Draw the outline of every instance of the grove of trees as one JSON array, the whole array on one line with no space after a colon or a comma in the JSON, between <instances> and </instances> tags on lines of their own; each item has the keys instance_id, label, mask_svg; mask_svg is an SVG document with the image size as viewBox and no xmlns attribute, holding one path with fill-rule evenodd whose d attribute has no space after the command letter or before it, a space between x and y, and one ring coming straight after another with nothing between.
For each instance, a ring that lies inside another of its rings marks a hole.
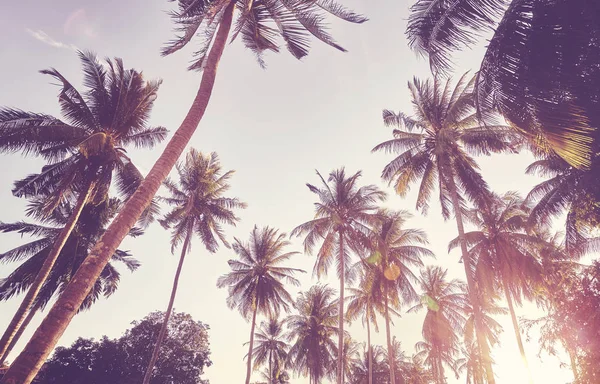
<instances>
[{"instance_id":1,"label":"grove of trees","mask_svg":"<svg viewBox=\"0 0 600 384\"><path fill-rule=\"evenodd\" d=\"M44 319L2 377L0 384L59 383L203 383L203 368L210 366L207 326L173 310L185 259L195 242L206 254L230 248L229 271L215 280L216 289L227 289L227 306L249 322L245 384L262 374L261 383L287 383L297 376L316 384L329 380L338 384L446 384L449 377L464 377L468 384L495 384L498 367L492 356L503 332L497 317L509 314L520 356L532 382L524 340L538 330L540 348L554 355L567 354L575 384L597 384L600 378L600 265L598 261L600 209L600 3L593 0L417 0L411 5L406 33L410 48L428 59L431 76L407 82L413 110L382 110L382 125L391 131L387 141L366 144L364 151L383 152L387 159L379 171L389 190L364 181L362 171L339 168L317 175L306 184L315 203L305 207L306 219L285 231L266 225L254 225L247 240L229 239L228 231L240 221L238 213L248 205L243 198L229 195L234 171L223 171L218 155L187 147L204 116L217 80L219 63L228 43L238 40L265 66L264 52L286 49L296 60L308 55L311 39L345 52L328 31L330 18L362 25L368 18L333 0L176 0L171 15L177 34L160 51L166 56L193 45L194 51L189 70L201 72L198 91L176 131L150 125L151 113L162 81L146 79L140 70L126 68L121 58L99 60L93 52L79 51L84 86L76 87L54 68L40 71L58 81L60 117L7 106L0 107L0 152L38 158L45 163L39 172L14 181L12 194L27 200L26 221L0 224L0 231L30 236L23 244L0 254L1 263L17 263L12 273L0 279L0 300L20 299L20 305L0 338L0 367L36 314L44 310ZM118 289L120 277L116 263L135 271L144 260L118 247L127 236L144 242L144 232L155 221L171 233L171 251L181 254L165 312L153 312L118 339L79 339L69 348L60 347L49 357L75 315ZM493 191L477 161L485 155L528 153L535 159L526 170L545 179L523 196L513 191ZM464 274L460 279L450 278L444 265L429 247L432 234L411 225L412 215L404 209L410 204L424 216L432 204L440 205L441 220L452 222L457 234L447 247L459 251ZM405 312L423 313L421 337L410 357L394 331ZM292 264L299 255L291 239L301 240L304 253L314 258L313 275L319 280L332 273L340 284L335 288L321 282L302 288L298 277L307 272ZM473 73L454 74L453 54L481 43L484 35L490 38L481 61ZM127 148L150 149L169 139L152 168L143 176ZM522 303L534 303L544 310L544 318L518 320ZM412 187L417 197L402 207L383 206L391 194L406 198ZM357 343L346 325L354 323L366 327L367 343ZM371 331L385 331L385 346L372 345ZM256 108L270 109L256 98Z\"/></svg>"}]
</instances>

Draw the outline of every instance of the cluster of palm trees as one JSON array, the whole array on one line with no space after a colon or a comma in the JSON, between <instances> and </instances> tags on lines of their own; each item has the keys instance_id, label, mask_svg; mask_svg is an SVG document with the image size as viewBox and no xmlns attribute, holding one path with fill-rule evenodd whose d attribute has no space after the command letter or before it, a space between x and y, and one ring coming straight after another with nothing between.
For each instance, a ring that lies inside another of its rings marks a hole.
<instances>
[{"instance_id":1,"label":"cluster of palm trees","mask_svg":"<svg viewBox=\"0 0 600 384\"><path fill-rule=\"evenodd\" d=\"M361 319L369 331L379 315L386 321L386 359L367 342L367 381L375 380L378 365L387 364L391 384L407 377L443 383L445 366L456 372L463 366L471 383L495 383L491 353L499 328L492 316L504 312L497 304L498 297L506 299L522 355L523 350L515 308L523 299L540 301L551 309L561 304L552 292L556 270L569 277L579 267L573 262L596 246L588 228L598 225L598 155L600 30L595 17L599 10L596 2L555 0L472 1L418 0L412 8L407 32L410 46L429 57L434 79L408 83L414 106L413 116L384 110L384 124L394 127L392 138L373 148L396 156L383 169L382 176L402 197L417 183L416 209L426 213L436 189L444 219L454 217L459 235L448 247L460 249L466 283L447 279L444 270L429 266L418 274L410 268L424 268L423 258L431 256L423 231L405 228L407 212L381 209L386 194L373 185L359 186L360 172L348 176L343 168L332 172L319 186L307 185L317 197L314 218L291 231L292 236L303 236L305 253L316 253L315 276L324 276L334 264L340 284L338 295L325 286L315 286L294 300L284 284L298 285L298 270L281 265L293 256L283 233L271 228L254 228L247 243L236 239L231 247L240 259L229 261L232 271L218 280L218 286L229 288L230 302L251 324L246 384L250 379L252 365L268 364L268 381L285 380L284 368L290 360L296 373L308 375L315 384L324 377L334 377L339 384L354 380L361 363L349 359L356 349L344 329L344 322ZM30 383L77 312L115 291L120 277L112 263L122 262L133 271L139 263L118 247L125 236L138 236L158 214L158 200L173 207L159 222L172 231L172 249L182 248L169 306L144 382L149 382L175 297L179 275L194 235L198 235L208 252L215 252L219 245L229 246L221 226L237 223L234 210L246 206L235 198L224 197L231 172L222 174L217 156L191 151L178 167L179 183L167 180L206 111L226 42L237 37L263 62L262 52L280 50L280 42L298 60L308 54L311 36L341 51L345 50L327 33L326 14L357 24L368 20L331 0L178 0L172 15L180 34L161 51L168 56L196 40L198 45L190 70L202 71L199 90L185 118L145 178L126 153L127 146L151 148L167 138L167 129L147 125L160 82L146 80L138 70L126 70L120 58L100 63L92 53L80 53L86 90L81 93L56 69L42 70L60 83L59 101L63 118L11 108L0 108L0 151L39 156L48 163L38 172L14 183L13 194L30 200L26 214L37 222L1 223L0 231L36 235L37 240L1 254L0 261L24 261L11 275L0 281L0 299L7 299L25 291L24 299L0 340L0 365L34 314L58 297L42 323L0 383ZM511 192L500 196L491 191L480 172L474 156L528 149L538 158L527 170L551 177L534 188L525 199ZM426 309L422 340L413 363L406 365L391 334L390 317L409 305L411 310ZM491 28L495 30L479 71L473 79L464 74L455 85L443 76L451 70L451 51L476 43L479 32ZM564 241L557 242L550 230L552 220L566 212ZM289 349L276 342L285 324L290 343ZM276 322L280 313L297 309L282 325ZM268 321L256 332L256 317L265 315ZM154 199L163 184L170 196ZM357 283L346 298L347 284ZM578 351L568 350L576 364Z\"/></svg>"},{"instance_id":2,"label":"cluster of palm trees","mask_svg":"<svg viewBox=\"0 0 600 384\"><path fill-rule=\"evenodd\" d=\"M317 285L299 297L295 306L298 312L280 322L274 316L279 308L286 310L292 302L288 293L272 294L273 308L266 306L268 288L259 288L258 282L272 281L277 290L285 279L297 284L292 275L301 271L268 265L267 259L284 260L277 256L260 258L258 249L269 250L253 236L252 247L237 252L244 262L244 270L234 261L230 262L234 271L218 281L220 286L229 286L231 300L245 317L252 319L246 383L250 382L252 356L256 368L268 362L267 372L270 382L287 368L308 376L314 384L325 378L335 379L337 383L359 382L352 370L360 370L360 361L346 353L357 349L343 325L347 321L361 320L367 330L367 381L372 384L375 376L381 377L380 363L370 343L371 326L377 327L377 316L385 320L387 345L384 349L389 383L406 382L407 362L398 366L390 324L393 316L405 308L410 312L425 310L422 342L417 343L415 360L427 368L431 383L446 383L445 366L457 376L464 369L469 383L494 383L492 350L502 329L494 316L510 312L519 350L527 367L527 361L515 307L525 299L541 303L549 299L540 293L548 287L544 270L558 264L577 270L575 262L594 240L567 225L564 247L551 243L547 237L549 218L563 211L547 208L555 190L547 187L546 194L539 192L548 181L536 186L526 199L513 192L498 195L489 189L476 163L475 155L518 151L525 143L509 127L477 118L473 93L474 81L464 75L453 88L450 80L413 81L409 84L414 106L414 116L384 111L384 123L395 126L392 139L376 146L374 150L386 150L397 155L383 170L382 177L393 185L398 194L405 195L412 183L418 184L417 209L426 211L434 190L438 190L444 218L455 217L459 235L449 243L448 249L460 248L467 281L449 280L441 267L425 266L424 259L435 256L427 247L427 235L421 230L406 227L409 212L385 210L378 206L387 196L374 185L360 186L360 172L348 175L343 168L330 173L326 179L317 172L321 185L306 184L317 197L314 218L292 230L291 236L303 236L305 253L316 253L314 274L318 279L335 266L340 285L338 298L330 288ZM258 336L262 342L254 348L255 313L263 313L268 319ZM540 157L530 168L543 168L548 161L547 153L539 149ZM501 297L508 304L508 311L499 305ZM357 285L349 289L346 284L355 280ZM282 331L284 324L290 328L287 335ZM285 349L285 339L292 343Z\"/></svg>"}]
</instances>

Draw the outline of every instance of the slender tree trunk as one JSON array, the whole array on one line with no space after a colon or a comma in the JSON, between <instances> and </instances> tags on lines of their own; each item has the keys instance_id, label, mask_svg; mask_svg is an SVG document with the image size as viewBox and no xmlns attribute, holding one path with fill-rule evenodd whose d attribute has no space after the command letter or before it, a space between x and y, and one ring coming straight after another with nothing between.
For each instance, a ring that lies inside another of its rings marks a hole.
<instances>
[{"instance_id":1,"label":"slender tree trunk","mask_svg":"<svg viewBox=\"0 0 600 384\"><path fill-rule=\"evenodd\" d=\"M159 356L160 350L168 329L168 325L177 291L180 275L181 274L184 262L192 235L192 230L190 228L184 242L179 262L174 279L167 310L165 313L162 325L152 354L143 379L143 384L149 384L152 377L153 369Z\"/></svg>"},{"instance_id":2,"label":"slender tree trunk","mask_svg":"<svg viewBox=\"0 0 600 384\"><path fill-rule=\"evenodd\" d=\"M394 359L391 340L390 321L389 308L388 287L386 283L384 283L384 296L385 314L386 330L386 334L388 357L388 362L390 373L390 384L396 384L395 377L395 372Z\"/></svg>"},{"instance_id":3,"label":"slender tree trunk","mask_svg":"<svg viewBox=\"0 0 600 384\"><path fill-rule=\"evenodd\" d=\"M256 321L257 309L258 307L255 303L252 320L249 348L247 366L247 374L245 382L245 384L250 384L252 365L252 354L253 350L254 334Z\"/></svg>"},{"instance_id":4,"label":"slender tree trunk","mask_svg":"<svg viewBox=\"0 0 600 384\"><path fill-rule=\"evenodd\" d=\"M74 229L77 223L81 213L87 202L91 193L93 186L93 179L90 177L80 194L72 213L67 222L56 238L53 245L45 259L32 284L0 340L0 358L5 361L5 356L10 344L24 321L37 297L42 287L49 275L70 235Z\"/></svg>"},{"instance_id":5,"label":"slender tree trunk","mask_svg":"<svg viewBox=\"0 0 600 384\"><path fill-rule=\"evenodd\" d=\"M338 384L343 384L343 360L344 338L344 300L345 278L345 263L344 250L343 233L340 229L338 233L339 237L339 260L341 273L340 278L340 292L338 322L339 333L338 338L338 350L337 373L337 380Z\"/></svg>"},{"instance_id":6,"label":"slender tree trunk","mask_svg":"<svg viewBox=\"0 0 600 384\"><path fill-rule=\"evenodd\" d=\"M366 323L367 329L367 333L368 353L368 384L372 384L372 358L371 339L370 326L369 315L367 315Z\"/></svg>"},{"instance_id":7,"label":"slender tree trunk","mask_svg":"<svg viewBox=\"0 0 600 384\"><path fill-rule=\"evenodd\" d=\"M273 350L269 351L269 384L273 384L273 379L272 362L272 351Z\"/></svg>"},{"instance_id":8,"label":"slender tree trunk","mask_svg":"<svg viewBox=\"0 0 600 384\"><path fill-rule=\"evenodd\" d=\"M0 360L0 367L3 364L10 354L16 344L20 339L22 335L26 329L41 307L41 303L39 300L29 312L23 323L19 328L17 332L11 341L4 355Z\"/></svg>"},{"instance_id":9,"label":"slender tree trunk","mask_svg":"<svg viewBox=\"0 0 600 384\"><path fill-rule=\"evenodd\" d=\"M487 384L495 384L495 380L488 345L479 329L479 324L481 324L482 315L479 301L476 296L478 288L472 274L473 268L472 261L467 248L465 237L464 227L456 185L452 174L447 175L448 187L450 193L456 221L457 225L459 239L468 288L469 288L470 301L473 308L475 322L474 326L478 347L486 376Z\"/></svg>"},{"instance_id":10,"label":"slender tree trunk","mask_svg":"<svg viewBox=\"0 0 600 384\"><path fill-rule=\"evenodd\" d=\"M529 367L527 358L525 352L515 311L512 298L509 289L506 279L505 279L503 275L502 279L505 295L509 308L510 313L516 338L521 356L528 375L528 380L530 384L533 384L533 379Z\"/></svg>"},{"instance_id":11,"label":"slender tree trunk","mask_svg":"<svg viewBox=\"0 0 600 384\"><path fill-rule=\"evenodd\" d=\"M62 335L105 266L109 261L117 248L149 204L159 188L179 158L195 131L206 110L215 81L219 61L226 45L236 4L232 1L225 10L212 47L208 55L198 93L186 117L151 170L133 195L125 204L123 208L94 247L58 300L54 305L23 351L13 363L0 384L30 384Z\"/></svg>"},{"instance_id":12,"label":"slender tree trunk","mask_svg":"<svg viewBox=\"0 0 600 384\"><path fill-rule=\"evenodd\" d=\"M576 355L574 351L570 348L564 338L561 338L561 342L563 346L563 347L569 356L571 369L573 373L574 380L573 384L578 384L580 383L578 370L577 365Z\"/></svg>"},{"instance_id":13,"label":"slender tree trunk","mask_svg":"<svg viewBox=\"0 0 600 384\"><path fill-rule=\"evenodd\" d=\"M568 354L570 359L570 363L573 374L574 380L574 384L578 384L580 383L578 369L577 370L577 365L576 358L574 354L570 349L566 347L566 343L563 342L563 343Z\"/></svg>"}]
</instances>

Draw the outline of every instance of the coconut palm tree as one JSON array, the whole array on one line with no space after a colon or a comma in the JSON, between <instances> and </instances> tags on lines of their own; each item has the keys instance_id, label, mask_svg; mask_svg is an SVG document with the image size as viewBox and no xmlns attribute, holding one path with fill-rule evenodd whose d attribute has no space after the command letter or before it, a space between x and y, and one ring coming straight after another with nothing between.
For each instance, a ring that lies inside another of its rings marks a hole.
<instances>
[{"instance_id":1,"label":"coconut palm tree","mask_svg":"<svg viewBox=\"0 0 600 384\"><path fill-rule=\"evenodd\" d=\"M369 271L364 269L357 288L347 288L349 295L345 297L346 303L346 320L350 323L360 318L367 331L367 380L368 384L373 384L373 352L371 348L371 329L370 325L373 324L376 332L378 332L378 327L376 313L378 312L383 313L384 311L378 307L377 298L374 296L372 288L372 279L366 275Z\"/></svg>"},{"instance_id":2,"label":"coconut palm tree","mask_svg":"<svg viewBox=\"0 0 600 384\"><path fill-rule=\"evenodd\" d=\"M384 350L384 356L388 366L388 371L394 370L394 376L398 382L404 382L404 371L406 367L407 358L403 349L402 348L401 342L397 340L395 336L391 339L390 347Z\"/></svg>"},{"instance_id":3,"label":"coconut palm tree","mask_svg":"<svg viewBox=\"0 0 600 384\"><path fill-rule=\"evenodd\" d=\"M391 314L396 314L401 304L409 304L418 299L414 285L419 281L411 268L424 266L422 257L434 257L433 253L422 245L427 245L427 236L422 230L405 228L406 221L412 216L407 212L402 210L397 212L380 210L377 215L378 219L374 224L370 238L370 242L373 252L365 264L372 265L369 275L372 290L386 323L386 337L388 351L393 347L390 328ZM395 384L395 373L392 362L388 361L390 372L390 383Z\"/></svg>"},{"instance_id":4,"label":"coconut palm tree","mask_svg":"<svg viewBox=\"0 0 600 384\"><path fill-rule=\"evenodd\" d=\"M459 335L462 331L466 320L464 312L466 304L465 288L461 282L455 279L448 281L446 271L439 267L429 266L421 271L420 282L420 288L423 293L421 302L411 308L408 312L414 312L423 309L427 311L423 322L422 333L425 341L420 344L418 348L423 354L427 354L426 363L431 366L434 380L440 384L445 382L443 363L448 364L455 372L454 361L459 349L460 341Z\"/></svg>"},{"instance_id":5,"label":"coconut palm tree","mask_svg":"<svg viewBox=\"0 0 600 384\"><path fill-rule=\"evenodd\" d=\"M343 376L342 381L346 384L346 378L351 376L351 372L352 368L356 361L359 357L359 344L353 340L349 333L346 333L344 340L343 361Z\"/></svg>"},{"instance_id":6,"label":"coconut palm tree","mask_svg":"<svg viewBox=\"0 0 600 384\"><path fill-rule=\"evenodd\" d=\"M423 82L415 78L409 85L415 114L412 118L402 113L396 114L387 110L383 111L384 124L398 127L393 132L393 138L376 146L373 151L397 152L397 157L385 166L382 175L383 179L394 184L397 193L404 197L412 184L419 183L416 208L426 214L431 196L437 185L444 219L448 219L453 210L460 240L464 238L463 206L465 197L481 206L485 206L490 197L489 188L480 173L476 161L472 156L506 151L512 148L513 134L510 128L497 124L493 118L487 116L487 124L481 125L475 109L473 93L473 80L467 82L467 73L459 79L455 87L451 88L451 79L444 81L439 77ZM467 282L471 292L475 292L474 265L468 253L467 243L461 240L461 248ZM487 380L491 384L495 382L488 351L482 351ZM475 300L470 299L475 309L476 316L481 316ZM478 345L483 345L479 336Z\"/></svg>"},{"instance_id":7,"label":"coconut palm tree","mask_svg":"<svg viewBox=\"0 0 600 384\"><path fill-rule=\"evenodd\" d=\"M565 233L565 250L571 258L580 258L586 251L586 245L592 237L593 229L595 225L591 219L581 220L585 216L594 216L595 210L589 206L590 196L589 186L594 185L597 174L592 170L583 170L573 167L557 155L546 153L527 167L526 173L549 178L533 187L526 197L527 204L532 207L529 218L530 226L535 226L542 229L551 227L553 220L566 213L564 233Z\"/></svg>"},{"instance_id":8,"label":"coconut palm tree","mask_svg":"<svg viewBox=\"0 0 600 384\"><path fill-rule=\"evenodd\" d=\"M438 350L433 344L426 341L421 341L416 343L415 348L417 352L417 356L422 359L425 365L430 367L432 377L435 384L444 384L448 382L444 372L444 364L450 368L454 372L457 379L458 379L457 361L456 359L459 352L456 346L450 348L443 351Z\"/></svg>"},{"instance_id":9,"label":"coconut palm tree","mask_svg":"<svg viewBox=\"0 0 600 384\"><path fill-rule=\"evenodd\" d=\"M80 217L64 246L25 320L11 341L4 355L0 360L0 365L4 362L26 328L35 315L44 309L51 300L62 292L88 254L95 241L100 237L106 226L116 214L122 205L119 200L112 198L96 206L88 205L83 208ZM5 278L0 280L0 301L8 300L29 290L53 246L54 241L71 217L75 202L67 200L62 202L49 215L39 219L39 224L22 221L14 223L0 223L0 233L17 233L38 238L0 254L0 263L22 262ZM109 297L117 290L120 279L120 273L114 264L121 263L133 272L141 265L127 251L117 250L113 256L112 262L107 265L81 306L79 311L89 309L101 296ZM44 202L35 200L30 203L28 210L37 210ZM129 233L133 237L141 235L142 231L137 229Z\"/></svg>"},{"instance_id":10,"label":"coconut palm tree","mask_svg":"<svg viewBox=\"0 0 600 384\"><path fill-rule=\"evenodd\" d=\"M484 384L483 378L483 374L481 371L481 367L480 358L476 346L472 343L467 343L461 350L462 354L464 357L458 360L456 367L459 373L466 371L466 384Z\"/></svg>"},{"instance_id":11,"label":"coconut palm tree","mask_svg":"<svg viewBox=\"0 0 600 384\"><path fill-rule=\"evenodd\" d=\"M267 50L278 52L280 39L294 57L301 58L308 54L311 36L339 50L344 50L327 31L325 16L329 15L352 23L363 23L366 18L351 11L333 0L177 0L178 10L170 12L180 34L163 49L163 55L168 55L186 46L198 35L197 46L190 69L203 71L197 94L186 116L146 177L134 198L128 201L118 218L113 222L93 253L93 262L87 263L81 268L79 277L55 305L48 315L48 319L44 324L45 333L36 333L21 358L14 361L5 380L19 374L17 381L29 383L37 373L40 365L52 351L58 339L73 318L73 311L62 311L62 306L78 307L106 263L132 227L148 206L189 142L205 112L215 83L218 65L228 40L241 35L242 43L259 57L261 63L261 53Z\"/></svg>"},{"instance_id":12,"label":"coconut palm tree","mask_svg":"<svg viewBox=\"0 0 600 384\"><path fill-rule=\"evenodd\" d=\"M296 227L290 234L296 236L305 236L304 241L305 252L311 254L318 242L321 242L313 272L319 278L327 273L331 265L335 263L340 284L340 295L338 315L338 326L340 330L338 336L337 382L342 384L342 360L344 325L344 301L345 279L351 277L350 260L351 251L361 254L368 243L369 226L375 218L376 203L385 199L385 193L381 191L374 185L358 186L358 179L362 176L360 171L347 177L345 168L330 172L327 182L318 171L316 172L322 184L320 188L307 183L309 190L317 195L318 201L315 205L315 219L309 221Z\"/></svg>"},{"instance_id":13,"label":"coconut palm tree","mask_svg":"<svg viewBox=\"0 0 600 384\"><path fill-rule=\"evenodd\" d=\"M513 302L520 304L523 297L532 300L537 286L542 282L541 268L536 255L540 245L540 240L535 236L526 233L529 210L519 195L515 192L508 192L501 196L494 194L490 204L470 212L470 220L477 229L464 234L470 247L470 253L473 260L477 260L476 272L480 289L489 294L497 290L504 292L508 305L520 353L529 374L529 382L533 381L530 374ZM458 239L454 239L449 246L449 250L458 246Z\"/></svg>"},{"instance_id":14,"label":"coconut palm tree","mask_svg":"<svg viewBox=\"0 0 600 384\"><path fill-rule=\"evenodd\" d=\"M432 70L444 72L451 68L451 52L479 43L480 32L491 32L492 36L478 70L477 89L478 106L482 114L496 108L520 130L535 139L542 137L550 143L552 149L572 165L580 168L597 167L600 118L599 98L600 88L600 70L597 65L600 60L600 27L593 16L599 12L596 2L572 2L557 0L540 1L530 0L498 0L480 1L460 0L449 2L442 0L417 0L411 9L407 31L410 46L422 55L428 55Z\"/></svg>"},{"instance_id":15,"label":"coconut palm tree","mask_svg":"<svg viewBox=\"0 0 600 384\"><path fill-rule=\"evenodd\" d=\"M372 346L363 345L363 350L353 364L351 368L350 380L350 384L368 384L370 381L375 384L384 384L389 376L389 370L385 365L386 358L384 349L380 346Z\"/></svg>"},{"instance_id":16,"label":"coconut palm tree","mask_svg":"<svg viewBox=\"0 0 600 384\"><path fill-rule=\"evenodd\" d=\"M405 384L430 384L434 383L434 381L429 370L425 367L422 356L413 355L409 361L404 371L404 376Z\"/></svg>"},{"instance_id":17,"label":"coconut palm tree","mask_svg":"<svg viewBox=\"0 0 600 384\"><path fill-rule=\"evenodd\" d=\"M277 318L281 310L288 312L294 301L284 286L284 282L298 287L301 283L293 275L305 271L280 265L299 252L285 252L290 243L284 239L286 235L272 228L266 227L260 229L255 226L250 235L249 243L244 243L236 238L233 245L233 249L238 256L240 260L228 260L232 271L220 277L216 283L219 288L227 287L229 291L227 302L228 306L232 309L236 308L245 319L251 318L251 327L249 347L247 358L247 370L245 383L249 384L251 375L256 319L257 314L261 313L271 318Z\"/></svg>"},{"instance_id":18,"label":"coconut palm tree","mask_svg":"<svg viewBox=\"0 0 600 384\"><path fill-rule=\"evenodd\" d=\"M239 218L235 215L234 210L246 208L246 204L241 202L236 198L231 198L223 196L230 189L229 181L234 171L222 173L220 161L216 152L205 155L191 148L184 161L177 166L177 171L179 178L179 185L168 178L164 184L171 196L160 199L165 203L173 207L160 222L165 229L172 229L171 248L172 252L183 243L179 262L176 272L168 305L160 331L144 377L143 384L149 384L151 379L154 366L159 356L161 346L166 334L169 320L172 310L185 257L191 248L191 242L194 234L199 237L208 252L215 253L219 247L219 241L228 248L230 247L224 235L222 224L235 225Z\"/></svg>"},{"instance_id":19,"label":"coconut palm tree","mask_svg":"<svg viewBox=\"0 0 600 384\"><path fill-rule=\"evenodd\" d=\"M283 370L287 361L289 346L284 338L284 324L273 317L267 322L262 321L258 332L255 332L256 344L253 351L255 369L266 364L268 368L267 371L268 372L269 384L274 384L276 379Z\"/></svg>"},{"instance_id":20,"label":"coconut palm tree","mask_svg":"<svg viewBox=\"0 0 600 384\"><path fill-rule=\"evenodd\" d=\"M337 316L338 306L335 300L335 291L327 286L315 285L306 292L300 293L295 303L298 313L289 316L286 320L288 331L288 339L292 343L289 353L289 365L296 373L309 376L309 384L318 384L325 378L335 378L336 366L335 362L337 350L333 338L338 331L337 324Z\"/></svg>"},{"instance_id":21,"label":"coconut palm tree","mask_svg":"<svg viewBox=\"0 0 600 384\"><path fill-rule=\"evenodd\" d=\"M167 130L161 127L151 128L146 125L161 81L147 81L136 70L125 70L121 59L107 60L106 67L98 61L93 53L78 52L83 69L85 92L81 94L56 68L40 71L56 79L62 86L58 99L64 120L48 115L4 107L0 108L0 152L19 151L27 155L38 156L49 162L40 173L31 175L15 183L13 194L20 197L32 198L43 195L45 203L40 206L39 215L47 216L67 199L76 201L73 207L71 216L57 235L53 245L29 290L0 340L0 359L5 352L28 313L81 215L82 211L87 204L99 204L107 199L109 189L115 176L117 190L124 199L129 198L144 178L126 154L125 147L132 146L150 149L166 137ZM103 265L97 276L89 280L90 290L103 270ZM114 255L116 247L110 253L107 261ZM88 289L82 299L87 297Z\"/></svg>"}]
</instances>

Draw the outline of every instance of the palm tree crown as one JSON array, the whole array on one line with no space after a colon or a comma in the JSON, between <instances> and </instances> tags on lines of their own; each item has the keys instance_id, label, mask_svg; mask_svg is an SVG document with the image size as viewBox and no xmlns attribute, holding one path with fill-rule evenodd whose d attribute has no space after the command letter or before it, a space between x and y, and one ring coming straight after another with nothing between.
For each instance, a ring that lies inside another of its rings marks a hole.
<instances>
[{"instance_id":1,"label":"palm tree crown","mask_svg":"<svg viewBox=\"0 0 600 384\"><path fill-rule=\"evenodd\" d=\"M293 276L303 270L280 266L298 252L284 252L290 242L284 240L285 235L272 228L266 227L260 229L255 226L251 233L249 243L244 243L236 238L233 244L233 249L238 256L240 260L228 260L229 265L232 271L218 279L217 286L221 288L228 287L229 295L227 302L230 308L237 308L244 318L248 319L249 315L255 310L270 317L277 318L281 309L288 312L293 300L283 283L299 286L300 282Z\"/></svg>"},{"instance_id":2,"label":"palm tree crown","mask_svg":"<svg viewBox=\"0 0 600 384\"><path fill-rule=\"evenodd\" d=\"M318 242L323 241L317 252L317 258L314 268L314 274L319 278L326 274L335 260L338 277L348 274L350 270L349 266L350 256L348 249L360 252L368 242L367 238L370 231L368 225L372 223L376 216L376 203L385 199L385 193L373 185L359 187L357 183L362 174L360 171L347 177L345 168L330 172L327 182L318 171L317 173L322 183L322 188L307 183L309 190L316 194L319 200L315 205L315 219L300 225L292 231L291 235L300 236L304 235L304 248L307 253L312 253ZM340 241L344 248L340 249Z\"/></svg>"},{"instance_id":3,"label":"palm tree crown","mask_svg":"<svg viewBox=\"0 0 600 384\"><path fill-rule=\"evenodd\" d=\"M164 228L173 228L171 243L173 250L189 236L196 234L209 252L214 253L218 248L218 240L227 247L229 246L222 229L222 224L235 225L238 220L233 210L246 208L246 204L237 199L222 196L231 188L229 182L234 170L223 173L217 153L203 154L191 148L184 161L177 165L177 170L179 177L179 185L168 178L164 184L171 196L159 199L174 208L159 221Z\"/></svg>"},{"instance_id":4,"label":"palm tree crown","mask_svg":"<svg viewBox=\"0 0 600 384\"><path fill-rule=\"evenodd\" d=\"M254 360L254 365L255 369L266 364L272 380L280 375L283 371L287 362L289 346L284 338L284 324L276 319L272 318L265 322L261 322L259 329L255 334L256 341L256 345L253 350Z\"/></svg>"},{"instance_id":5,"label":"palm tree crown","mask_svg":"<svg viewBox=\"0 0 600 384\"><path fill-rule=\"evenodd\" d=\"M552 149L572 165L579 167L597 166L600 115L598 110L600 83L597 64L600 59L600 28L593 15L600 11L596 2L583 2L522 0L493 0L479 1L461 0L450 2L443 0L418 0L411 9L407 32L411 46L418 52L429 56L431 66L434 71L447 71L451 66L451 52L477 43L479 33L484 31L493 33L478 71L477 90L478 106L482 114L494 109L499 110L522 132L534 139L541 136L551 144Z\"/></svg>"},{"instance_id":6,"label":"palm tree crown","mask_svg":"<svg viewBox=\"0 0 600 384\"><path fill-rule=\"evenodd\" d=\"M33 197L43 193L48 197L44 206L46 213L57 207L59 203L70 196L79 194L83 184L89 180L94 180L90 200L96 204L106 199L113 175L116 175L117 190L127 199L144 178L126 154L125 147L151 148L166 138L167 130L162 127L148 127L147 122L161 82L145 80L141 73L131 69L125 70L121 59L108 60L102 65L92 53L79 52L84 74L84 84L87 90L81 94L57 69L42 70L42 74L47 74L59 81L62 86L59 96L59 102L64 120L48 115L9 108L0 108L0 151L18 151L43 157L49 162L39 174L32 175L15 183L13 192L16 196Z\"/></svg>"},{"instance_id":7,"label":"palm tree crown","mask_svg":"<svg viewBox=\"0 0 600 384\"><path fill-rule=\"evenodd\" d=\"M172 19L178 24L177 32L180 34L162 49L162 55L172 54L187 45L195 35L204 37L200 39L189 70L202 70L210 47L216 36L218 28L225 13L238 11L238 16L233 27L232 42L240 35L243 45L255 53L260 64L264 66L262 55L265 51L279 52L281 41L295 58L300 59L308 54L311 36L341 51L346 51L332 37L327 31L325 16L330 15L354 23L364 23L366 18L347 9L333 0L302 1L294 0L178 0L178 10L171 12Z\"/></svg>"},{"instance_id":8,"label":"palm tree crown","mask_svg":"<svg viewBox=\"0 0 600 384\"><path fill-rule=\"evenodd\" d=\"M29 289L56 237L71 214L73 203L65 200L49 215L40 220L40 225L23 221L15 223L0 223L0 232L11 232L38 237L34 240L0 254L0 263L22 262L12 273L0 281L0 300L7 300ZM122 204L118 199L112 198L97 206L86 206L76 227L69 238L50 274L36 299L34 306L43 309L53 297L64 289L110 221L117 213ZM130 271L134 271L141 265L128 251L117 250L113 256L112 261L106 266L82 305L81 309L87 309L102 295L108 297L116 291L120 278L120 274L113 262L122 262ZM29 210L37 210L42 203L34 201L29 206ZM136 237L142 234L142 230L134 229L129 236Z\"/></svg>"},{"instance_id":9,"label":"palm tree crown","mask_svg":"<svg viewBox=\"0 0 600 384\"><path fill-rule=\"evenodd\" d=\"M394 184L397 193L404 197L413 183L419 183L416 207L426 213L429 207L429 200L437 185L444 218L449 218L451 201L449 191L455 184L457 189L473 201L482 202L489 196L488 188L472 155L489 154L511 150L510 141L512 135L509 128L489 122L485 125L481 125L474 108L473 89L474 79L467 81L467 73L459 79L455 87L451 89L451 79L444 81L438 77L423 82L415 78L408 86L411 93L415 116L410 117L402 113L396 114L388 110L384 110L383 117L386 126L397 126L393 131L393 139L383 142L376 146L373 151L395 152L398 156L386 165L382 173L382 179Z\"/></svg>"},{"instance_id":10,"label":"palm tree crown","mask_svg":"<svg viewBox=\"0 0 600 384\"><path fill-rule=\"evenodd\" d=\"M325 286L317 285L312 287L306 292L300 293L296 301L297 314L293 314L285 320L289 331L288 336L292 344L289 353L289 364L294 371L303 375L308 375L312 384L319 384L323 378L331 378L335 376L337 347L332 337L338 332L337 323L337 306L335 302L335 291Z\"/></svg>"}]
</instances>

